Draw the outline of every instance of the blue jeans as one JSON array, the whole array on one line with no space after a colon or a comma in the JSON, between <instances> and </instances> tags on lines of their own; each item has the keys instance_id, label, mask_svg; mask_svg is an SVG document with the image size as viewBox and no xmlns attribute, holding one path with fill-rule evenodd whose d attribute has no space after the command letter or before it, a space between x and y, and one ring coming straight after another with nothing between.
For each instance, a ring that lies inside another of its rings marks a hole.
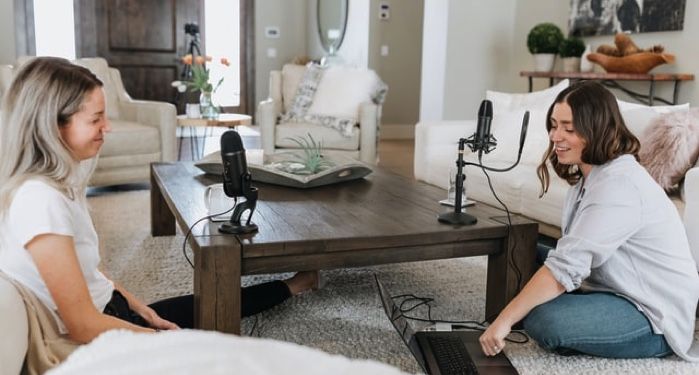
<instances>
[{"instance_id":1,"label":"blue jeans","mask_svg":"<svg viewBox=\"0 0 699 375\"><path fill-rule=\"evenodd\" d=\"M584 354L612 358L632 358L661 357L673 353L663 335L653 333L650 322L633 304L624 298L611 293L597 292L586 293L577 291L572 293L565 293L550 301L534 308L525 318L523 322L524 328L528 335L544 348L563 355ZM549 249L539 248L538 259L544 260Z\"/></svg>"}]
</instances>

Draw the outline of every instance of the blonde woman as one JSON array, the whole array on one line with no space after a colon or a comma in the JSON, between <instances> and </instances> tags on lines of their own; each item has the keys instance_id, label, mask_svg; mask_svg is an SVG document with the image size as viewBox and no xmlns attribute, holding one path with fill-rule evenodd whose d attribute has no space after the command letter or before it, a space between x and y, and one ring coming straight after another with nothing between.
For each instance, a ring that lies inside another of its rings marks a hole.
<instances>
[{"instance_id":1,"label":"blonde woman","mask_svg":"<svg viewBox=\"0 0 699 375\"><path fill-rule=\"evenodd\" d=\"M101 82L88 70L59 58L36 58L22 68L6 94L3 106L4 112L0 129L0 270L33 292L54 315L60 330L74 341L87 343L106 330L121 328L137 331L150 331L193 327L193 297L189 295L158 302L149 306L109 279L98 268L99 261L98 239L87 208L85 190L90 171L110 126L105 114L105 100ZM298 273L291 279L262 284L243 289L243 315L250 315L275 305L294 295L317 286L317 273Z\"/></svg>"}]
</instances>

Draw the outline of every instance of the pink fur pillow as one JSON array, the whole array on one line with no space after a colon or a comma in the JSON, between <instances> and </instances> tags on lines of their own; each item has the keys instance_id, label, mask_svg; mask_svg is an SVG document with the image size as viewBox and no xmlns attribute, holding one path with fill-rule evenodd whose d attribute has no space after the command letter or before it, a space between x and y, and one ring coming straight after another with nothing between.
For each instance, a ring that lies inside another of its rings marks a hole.
<instances>
[{"instance_id":1,"label":"pink fur pillow","mask_svg":"<svg viewBox=\"0 0 699 375\"><path fill-rule=\"evenodd\" d=\"M648 171L653 178L667 191L672 190L681 181L685 174L693 165L699 155L699 109L690 109L692 110L673 112L659 116L644 132L640 137L641 147L639 154L640 162Z\"/></svg>"}]
</instances>

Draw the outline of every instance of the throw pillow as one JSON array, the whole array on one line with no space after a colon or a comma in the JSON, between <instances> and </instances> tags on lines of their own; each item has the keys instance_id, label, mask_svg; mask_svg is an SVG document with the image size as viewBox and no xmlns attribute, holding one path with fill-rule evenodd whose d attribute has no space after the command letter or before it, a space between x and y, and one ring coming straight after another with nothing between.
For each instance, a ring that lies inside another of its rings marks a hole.
<instances>
[{"instance_id":1,"label":"throw pillow","mask_svg":"<svg viewBox=\"0 0 699 375\"><path fill-rule=\"evenodd\" d=\"M649 126L658 120L662 115L677 112L685 112L689 110L689 103L685 104L672 106L643 106L637 107L627 110L621 112L622 116L627 127L637 137L641 137Z\"/></svg>"},{"instance_id":2,"label":"throw pillow","mask_svg":"<svg viewBox=\"0 0 699 375\"><path fill-rule=\"evenodd\" d=\"M359 107L361 103L370 101L380 105L383 101L388 88L372 70L343 67L336 67L324 68L314 64L309 64L298 88L290 108L282 117L282 122L296 122L316 124L338 130L345 137L352 137L354 126L358 123Z\"/></svg>"},{"instance_id":3,"label":"throw pillow","mask_svg":"<svg viewBox=\"0 0 699 375\"><path fill-rule=\"evenodd\" d=\"M505 164L511 164L516 160L519 149L519 142L522 122L525 110L521 109L507 112L501 112L494 115L491 127L491 134L497 139L497 146L493 151L483 157L484 164L488 165L488 161L501 161ZM548 144L548 134L545 127L546 115L546 111L536 110L530 110L530 114L529 123L521 158L520 163L535 165L539 164Z\"/></svg>"},{"instance_id":4,"label":"throw pillow","mask_svg":"<svg viewBox=\"0 0 699 375\"><path fill-rule=\"evenodd\" d=\"M295 98L298 87L305 73L307 68L305 65L285 64L282 69L282 90L283 106L284 112L288 112L291 108L293 102Z\"/></svg>"},{"instance_id":5,"label":"throw pillow","mask_svg":"<svg viewBox=\"0 0 699 375\"><path fill-rule=\"evenodd\" d=\"M641 145L639 156L641 164L647 169L649 173L666 191L672 190L694 164L699 156L699 108L688 111L683 111L666 114L657 119L640 137Z\"/></svg>"},{"instance_id":6,"label":"throw pillow","mask_svg":"<svg viewBox=\"0 0 699 375\"><path fill-rule=\"evenodd\" d=\"M384 99L380 96L385 94L385 86L374 71L366 69L354 68L339 66L331 66L325 70L317 88L313 102L307 113L325 116L330 116L353 119L357 122L359 115L359 106L365 102L373 102L378 103Z\"/></svg>"},{"instance_id":7,"label":"throw pillow","mask_svg":"<svg viewBox=\"0 0 699 375\"><path fill-rule=\"evenodd\" d=\"M569 86L569 80L565 79L552 87L539 91L529 93L517 94L492 91L488 90L485 97L492 102L494 115L503 112L507 112L517 110L532 110L547 111L550 106L560 92Z\"/></svg>"}]
</instances>

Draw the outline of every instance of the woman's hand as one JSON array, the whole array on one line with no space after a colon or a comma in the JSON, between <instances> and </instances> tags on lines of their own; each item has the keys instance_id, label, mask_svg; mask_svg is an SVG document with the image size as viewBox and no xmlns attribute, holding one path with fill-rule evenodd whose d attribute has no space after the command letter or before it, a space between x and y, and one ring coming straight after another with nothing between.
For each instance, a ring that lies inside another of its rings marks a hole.
<instances>
[{"instance_id":1,"label":"woman's hand","mask_svg":"<svg viewBox=\"0 0 699 375\"><path fill-rule=\"evenodd\" d=\"M503 350L506 344L505 338L511 331L511 325L508 324L497 318L486 330L480 337L479 339L483 352L488 356L495 356Z\"/></svg>"},{"instance_id":2,"label":"woman's hand","mask_svg":"<svg viewBox=\"0 0 699 375\"><path fill-rule=\"evenodd\" d=\"M151 308L146 306L139 314L152 328L159 330L176 330L181 328L174 323L169 321L162 318Z\"/></svg>"}]
</instances>

